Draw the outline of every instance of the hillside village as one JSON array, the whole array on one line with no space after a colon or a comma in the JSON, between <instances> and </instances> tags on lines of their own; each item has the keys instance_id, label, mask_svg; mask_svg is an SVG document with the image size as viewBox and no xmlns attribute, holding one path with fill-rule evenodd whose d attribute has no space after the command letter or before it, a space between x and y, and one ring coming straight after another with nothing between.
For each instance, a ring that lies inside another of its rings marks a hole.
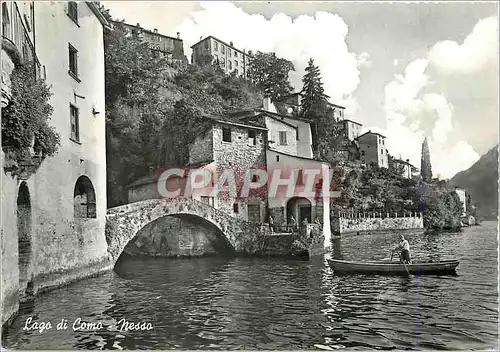
<instances>
[{"instance_id":1,"label":"hillside village","mask_svg":"<svg viewBox=\"0 0 500 352\"><path fill-rule=\"evenodd\" d=\"M326 181L320 177L314 178L315 192L304 197L294 194L270 195L271 186L254 189L246 195L212 194L214 183L183 196L191 202L181 210L199 209L225 229L239 228L246 238L228 237L237 247L252 253L263 249L260 243L251 243L260 233L294 231L299 224L323 234L325 248L329 246L331 233L370 231L381 229L460 229L474 213L472 201L465 192L433 177L427 145L423 140L421 171L406 160L388 154L386 136L370 131L363 132L363 122L347 120L345 107L330 101L322 89L320 68L310 59L301 92L294 91L288 80L288 72L294 69L292 63L271 53L252 53L208 34L194 45L190 64L185 55L181 33L171 36L116 20L97 2L2 2L2 9L2 288L3 324L13 317L21 302L44 290L111 269L127 242L136 235L134 226L152 221L151 212L133 222L129 219L112 221L134 204L145 204L143 212L158 198L158 176L168 167L203 170L212 175L220 175L229 168L242 178L248 170L283 171L299 193L311 187L308 171L333 172L333 181L327 191L340 192L332 199L318 195ZM182 253L194 253L193 243L202 254L209 244L195 241L188 245L175 244ZM187 182L183 175L169 181L179 185Z\"/></svg>"}]
</instances>

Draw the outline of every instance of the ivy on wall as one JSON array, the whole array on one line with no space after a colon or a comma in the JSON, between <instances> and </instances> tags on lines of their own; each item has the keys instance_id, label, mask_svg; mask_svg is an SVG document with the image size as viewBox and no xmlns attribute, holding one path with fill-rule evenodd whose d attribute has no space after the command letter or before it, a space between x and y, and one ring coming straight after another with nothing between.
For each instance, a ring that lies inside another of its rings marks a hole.
<instances>
[{"instance_id":1,"label":"ivy on wall","mask_svg":"<svg viewBox=\"0 0 500 352\"><path fill-rule=\"evenodd\" d=\"M17 66L13 71L11 75L11 89L12 97L9 105L4 108L2 114L2 148L5 153L16 160L29 156L30 149L33 148L35 153L44 157L51 156L55 154L60 144L60 136L48 122L53 111L53 107L49 104L49 100L52 94L49 88L43 80L36 80L35 77L34 65L33 62Z\"/></svg>"}]
</instances>

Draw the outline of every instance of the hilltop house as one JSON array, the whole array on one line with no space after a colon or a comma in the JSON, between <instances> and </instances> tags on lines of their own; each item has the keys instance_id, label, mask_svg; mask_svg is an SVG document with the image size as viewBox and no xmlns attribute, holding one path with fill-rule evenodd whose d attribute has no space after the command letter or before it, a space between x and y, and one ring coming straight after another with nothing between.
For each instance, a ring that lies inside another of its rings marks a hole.
<instances>
[{"instance_id":1,"label":"hilltop house","mask_svg":"<svg viewBox=\"0 0 500 352\"><path fill-rule=\"evenodd\" d=\"M302 111L302 105L303 93L297 92L284 97L278 102L275 102L274 105L278 112L283 115L290 115L299 116ZM335 104L327 102L332 118L339 122L344 120L345 112L345 107Z\"/></svg>"},{"instance_id":2,"label":"hilltop house","mask_svg":"<svg viewBox=\"0 0 500 352\"><path fill-rule=\"evenodd\" d=\"M248 67L252 55L251 51L247 52L244 50L239 49L234 46L232 41L228 44L221 40L212 36L209 36L203 39L200 36L200 41L191 46L192 50L192 58L191 63L194 65L199 65L206 61L207 57L211 57L215 62L219 64L221 68L227 75L234 72L237 76L244 77L248 77Z\"/></svg>"},{"instance_id":3,"label":"hilltop house","mask_svg":"<svg viewBox=\"0 0 500 352\"><path fill-rule=\"evenodd\" d=\"M359 144L360 159L362 163L367 164L365 165L375 164L381 167L388 168L388 157L385 140L385 136L374 132L369 131L361 135L356 138Z\"/></svg>"},{"instance_id":4,"label":"hilltop house","mask_svg":"<svg viewBox=\"0 0 500 352\"><path fill-rule=\"evenodd\" d=\"M177 32L176 38L159 33L156 27L153 31L142 28L138 22L136 25L128 24L124 22L113 21L113 25L123 25L126 31L128 36L133 36L148 44L149 47L155 57L165 58L168 61L175 64L182 65L187 64L187 59L184 53L183 41L180 37L180 32Z\"/></svg>"},{"instance_id":5,"label":"hilltop house","mask_svg":"<svg viewBox=\"0 0 500 352\"><path fill-rule=\"evenodd\" d=\"M418 169L409 162L409 159L404 160L395 158L390 155L388 156L388 160L389 168L390 168L395 170L404 177L410 179Z\"/></svg>"}]
</instances>

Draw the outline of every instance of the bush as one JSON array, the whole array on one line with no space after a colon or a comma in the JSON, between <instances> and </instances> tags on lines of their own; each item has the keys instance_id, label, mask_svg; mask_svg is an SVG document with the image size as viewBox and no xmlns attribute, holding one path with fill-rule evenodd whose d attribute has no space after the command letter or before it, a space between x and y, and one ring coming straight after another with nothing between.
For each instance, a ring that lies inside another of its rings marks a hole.
<instances>
[{"instance_id":1,"label":"bush","mask_svg":"<svg viewBox=\"0 0 500 352\"><path fill-rule=\"evenodd\" d=\"M35 79L34 64L29 62L28 64L19 66L14 69L11 76L11 84L12 98L8 106L3 110L2 123L2 148L6 151L14 152L16 159L24 156L32 146L34 139L34 148L37 153L43 156L51 156L55 154L60 143L60 136L48 123L53 110L52 106L48 103L52 94L44 81Z\"/></svg>"}]
</instances>

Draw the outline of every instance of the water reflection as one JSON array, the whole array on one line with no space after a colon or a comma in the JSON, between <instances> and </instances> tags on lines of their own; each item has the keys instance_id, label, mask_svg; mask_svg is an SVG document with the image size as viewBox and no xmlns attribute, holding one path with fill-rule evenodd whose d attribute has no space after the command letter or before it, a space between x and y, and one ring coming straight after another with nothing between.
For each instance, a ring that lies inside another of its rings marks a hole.
<instances>
[{"instance_id":1,"label":"water reflection","mask_svg":"<svg viewBox=\"0 0 500 352\"><path fill-rule=\"evenodd\" d=\"M325 260L330 256L349 260L376 260L386 258L397 241L393 236L376 235L334 239L332 253L327 256L307 261L241 258L199 258L191 260L153 259L149 260L129 258L118 263L115 272L81 282L37 297L34 305L21 313L7 333L5 345L12 349L253 349L279 350L352 348L357 349L487 349L496 347L498 314L497 303L497 252L496 225L490 227L471 228L460 234L420 235L407 235L414 253L423 256L457 257L461 260L457 276L390 277L371 275L335 275ZM28 317L55 322L65 319L72 322L79 317L90 322L103 322L103 328L97 331L50 330L43 333L21 330ZM132 322L148 321L155 327L149 331L120 331L116 325L122 319Z\"/></svg>"}]
</instances>

